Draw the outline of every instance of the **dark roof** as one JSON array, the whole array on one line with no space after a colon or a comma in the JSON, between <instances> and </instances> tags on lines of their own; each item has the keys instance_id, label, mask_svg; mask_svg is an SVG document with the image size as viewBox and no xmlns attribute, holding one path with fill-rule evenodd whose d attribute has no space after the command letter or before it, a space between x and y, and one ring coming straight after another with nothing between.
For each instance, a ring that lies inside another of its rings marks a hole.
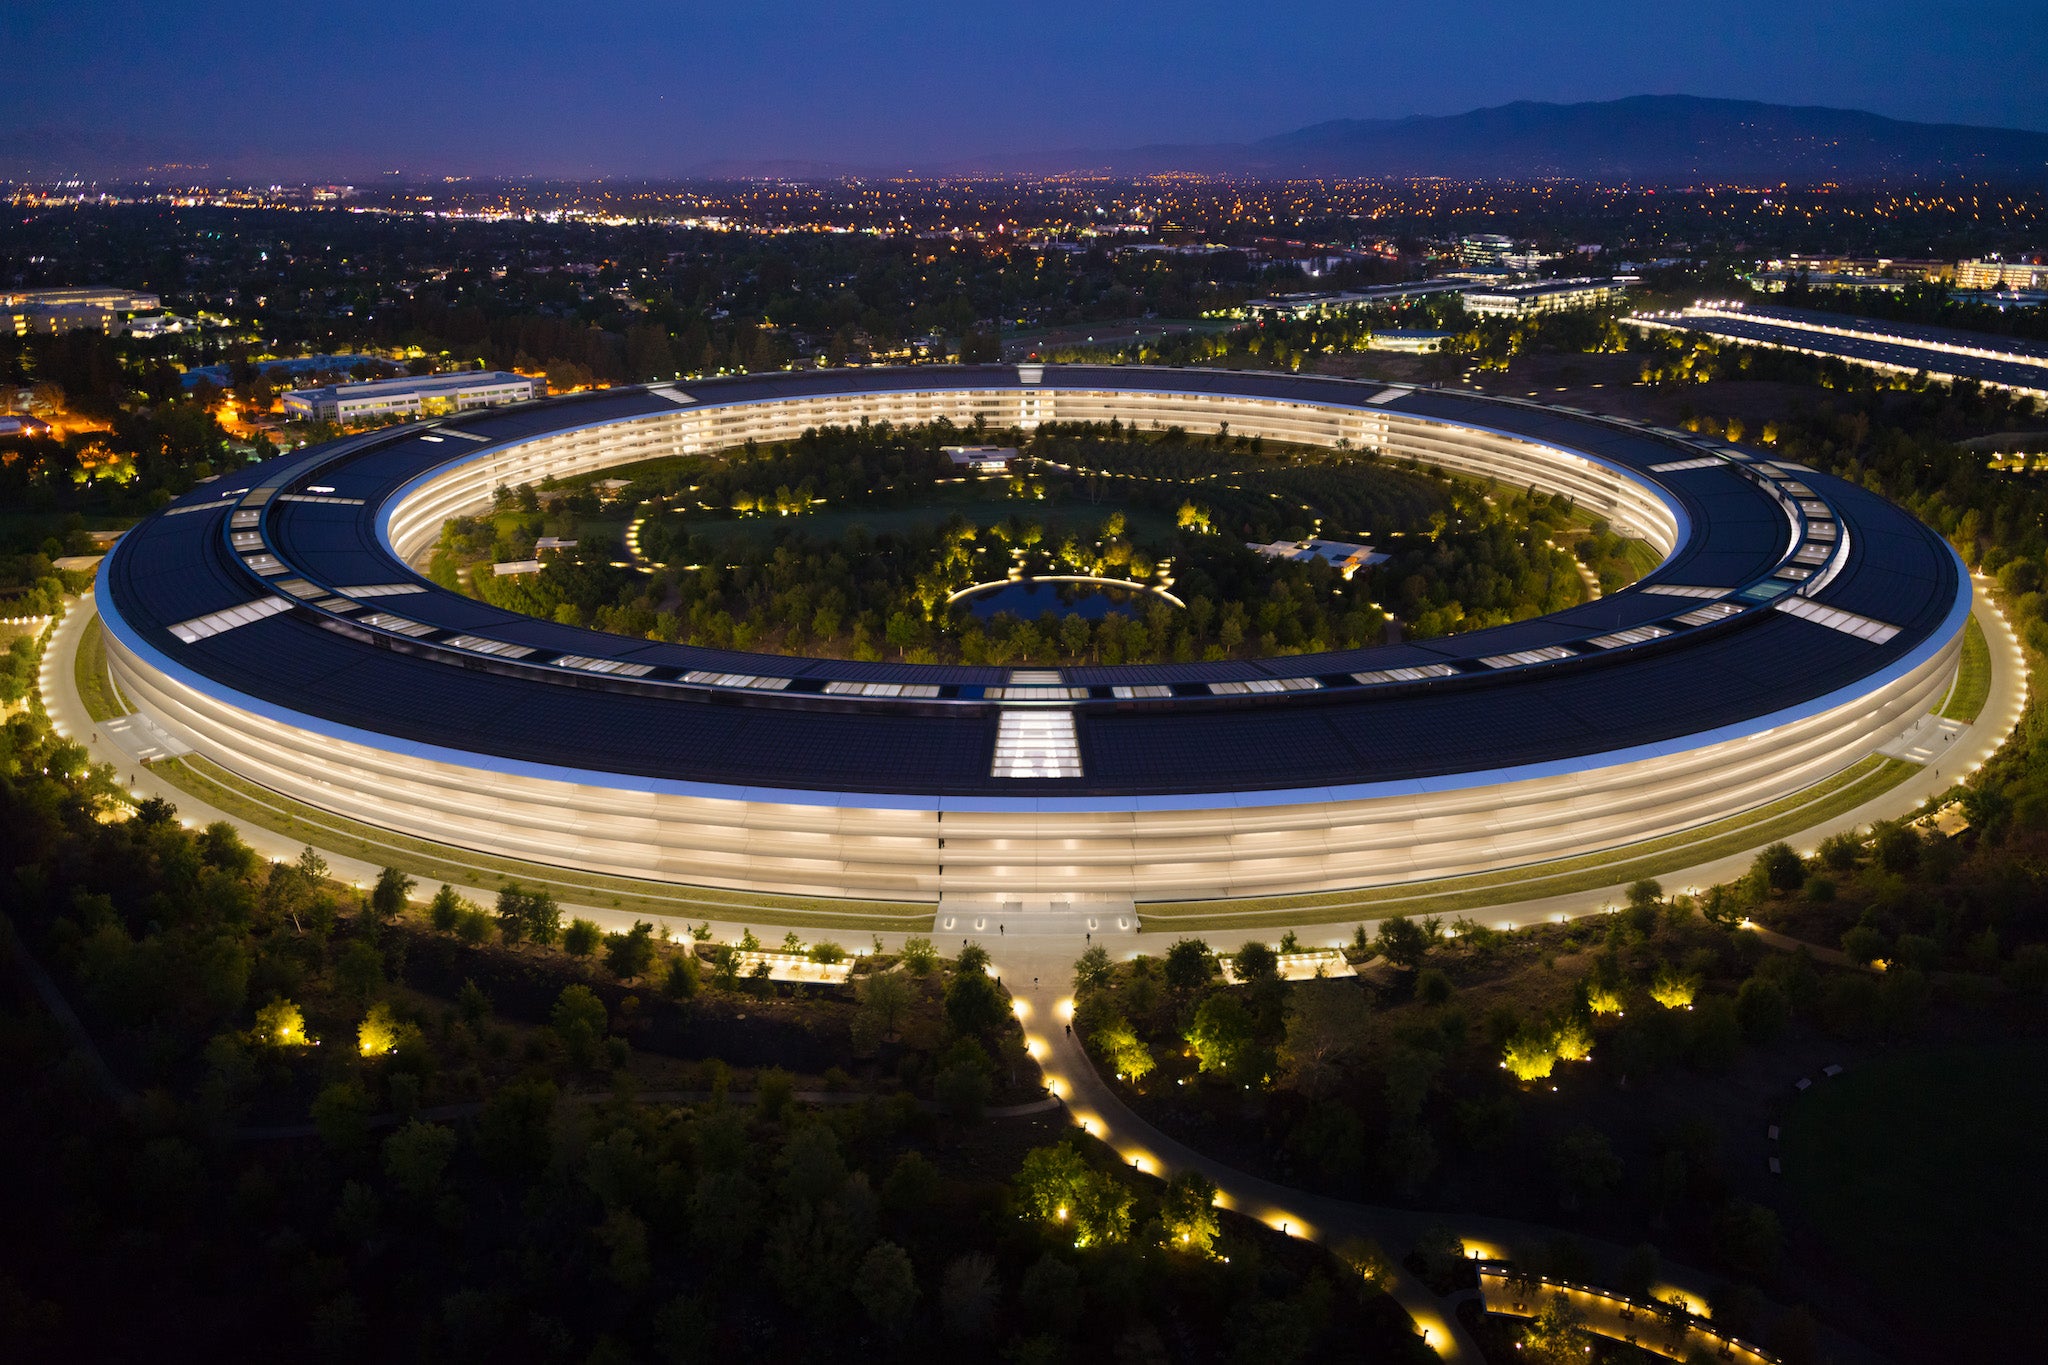
<instances>
[{"instance_id":1,"label":"dark roof","mask_svg":"<svg viewBox=\"0 0 2048 1365\"><path fill-rule=\"evenodd\" d=\"M1894 666L1932 639L1967 591L1948 546L1908 514L1855 485L1716 442L1536 405L1433 390L1405 392L1377 408L1544 440L1633 471L1683 510L1691 529L1669 562L1638 585L1547 617L1436 640L1259 661L1062 669L1065 683L1092 691L1075 705L1085 778L999 780L988 775L998 710L981 689L1006 682L1009 670L759 656L648 642L522 617L428 584L396 561L377 534L378 508L423 473L488 446L431 435L448 426L497 442L676 409L672 399L630 388L498 409L341 439L211 483L128 533L102 569L101 600L125 631L194 674L281 708L371 732L524 762L725 785L958 797L1136 797L1344 785L1547 763L1690 736L1816 701ZM1897 628L1882 644L1771 608L1794 524L1784 504L1805 489L1850 538L1848 561L1813 599ZM1048 387L1223 392L1359 406L1383 387L1289 375L1049 366ZM783 373L688 383L701 405L877 389L1020 386L1015 367ZM356 618L385 611L431 628L421 639L363 628L308 604L187 643L170 626L270 596L292 576L329 588L406 582L428 590L367 600ZM358 502L270 501L261 520L266 548L292 572L258 580L229 544L230 493L312 486ZM1730 590L1742 613L1694 628L1674 623L1702 601L1644 590L1660 583ZM942 695L929 701L826 696L829 681L933 683ZM695 669L795 679L783 692L682 685L678 674ZM655 673L640 681L548 666L560 654L647 664ZM538 651L520 662L462 652L443 643L451 633L481 635ZM1217 695L1209 683L1315 678L1319 687L1277 694ZM1359 684L1351 674L1441 663L1453 677ZM1489 667L1478 660L1546 646L1567 647L1570 657L1523 667ZM1671 633L1644 643L1601 649L1588 640L1654 622ZM1111 687L1169 686L1166 700L1116 699ZM1649 467L1710 456L1711 465L1651 473Z\"/></svg>"}]
</instances>

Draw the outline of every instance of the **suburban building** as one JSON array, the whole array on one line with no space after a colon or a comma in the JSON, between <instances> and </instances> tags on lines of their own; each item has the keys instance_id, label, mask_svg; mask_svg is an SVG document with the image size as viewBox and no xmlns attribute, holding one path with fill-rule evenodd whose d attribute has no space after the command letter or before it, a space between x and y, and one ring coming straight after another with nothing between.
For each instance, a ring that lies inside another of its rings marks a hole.
<instances>
[{"instance_id":1,"label":"suburban building","mask_svg":"<svg viewBox=\"0 0 2048 1365\"><path fill-rule=\"evenodd\" d=\"M1411 353L1427 353L1439 350L1452 334L1444 331L1417 329L1380 329L1371 333L1366 341L1369 350Z\"/></svg>"},{"instance_id":2,"label":"suburban building","mask_svg":"<svg viewBox=\"0 0 2048 1365\"><path fill-rule=\"evenodd\" d=\"M1956 267L1955 280L1958 288L1977 290L2008 288L2031 290L2048 289L2048 263L2022 261L2014 262L1989 259L1960 262Z\"/></svg>"},{"instance_id":3,"label":"suburban building","mask_svg":"<svg viewBox=\"0 0 2048 1365\"><path fill-rule=\"evenodd\" d=\"M286 413L294 418L342 423L402 416L421 416L524 401L544 395L545 382L509 372L468 371L449 374L406 377L298 390L282 395Z\"/></svg>"},{"instance_id":4,"label":"suburban building","mask_svg":"<svg viewBox=\"0 0 2048 1365\"><path fill-rule=\"evenodd\" d=\"M1593 307L1622 299L1626 287L1612 278L1568 278L1501 286L1484 286L1467 290L1463 295L1467 311L1484 315L1520 316Z\"/></svg>"},{"instance_id":5,"label":"suburban building","mask_svg":"<svg viewBox=\"0 0 2048 1365\"><path fill-rule=\"evenodd\" d=\"M1342 577L1348 580L1361 568L1385 561L1391 556L1376 552L1368 545L1324 540L1319 538L1311 538L1300 542L1278 541L1267 544L1247 543L1247 548L1266 558L1305 563L1320 559L1335 567Z\"/></svg>"},{"instance_id":6,"label":"suburban building","mask_svg":"<svg viewBox=\"0 0 2048 1365\"><path fill-rule=\"evenodd\" d=\"M156 312L162 305L156 294L114 288L90 287L0 292L0 328L21 336L91 330L119 333L124 329L129 314Z\"/></svg>"},{"instance_id":7,"label":"suburban building","mask_svg":"<svg viewBox=\"0 0 2048 1365\"><path fill-rule=\"evenodd\" d=\"M979 446L945 446L940 449L955 466L976 473L1003 473L1019 452L1015 447Z\"/></svg>"}]
</instances>

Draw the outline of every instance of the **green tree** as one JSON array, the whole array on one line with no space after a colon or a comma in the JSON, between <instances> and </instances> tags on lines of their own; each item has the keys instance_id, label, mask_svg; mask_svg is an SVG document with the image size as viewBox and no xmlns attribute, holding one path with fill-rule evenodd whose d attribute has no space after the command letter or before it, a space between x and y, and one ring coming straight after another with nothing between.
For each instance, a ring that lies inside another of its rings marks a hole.
<instances>
[{"instance_id":1,"label":"green tree","mask_svg":"<svg viewBox=\"0 0 2048 1365\"><path fill-rule=\"evenodd\" d=\"M583 1068L591 1065L597 1046L608 1032L608 1015L603 1002L586 985L572 984L563 990L551 1010L551 1025L569 1053L572 1064Z\"/></svg>"},{"instance_id":2,"label":"green tree","mask_svg":"<svg viewBox=\"0 0 2048 1365\"><path fill-rule=\"evenodd\" d=\"M854 1295L871 1324L892 1335L902 1328L916 1304L919 1290L913 1265L907 1253L894 1242L880 1241L868 1249L859 1262L852 1287Z\"/></svg>"},{"instance_id":3,"label":"green tree","mask_svg":"<svg viewBox=\"0 0 2048 1365\"><path fill-rule=\"evenodd\" d=\"M1082 1193L1093 1174L1080 1154L1067 1144L1058 1144L1035 1148L1025 1154L1014 1181L1018 1202L1035 1216L1048 1223L1070 1225L1080 1204Z\"/></svg>"},{"instance_id":4,"label":"green tree","mask_svg":"<svg viewBox=\"0 0 2048 1365\"><path fill-rule=\"evenodd\" d=\"M1584 1315L1562 1293L1551 1295L1537 1315L1530 1322L1521 1343L1520 1359L1538 1365L1582 1365L1591 1349L1592 1337L1585 1325Z\"/></svg>"},{"instance_id":5,"label":"green tree","mask_svg":"<svg viewBox=\"0 0 2048 1365\"><path fill-rule=\"evenodd\" d=\"M603 938L602 932L595 923L586 919L576 918L571 921L562 934L562 946L565 952L572 957L580 959L588 958L595 953Z\"/></svg>"},{"instance_id":6,"label":"green tree","mask_svg":"<svg viewBox=\"0 0 2048 1365\"><path fill-rule=\"evenodd\" d=\"M427 1201L440 1191L443 1178L457 1148L457 1135L452 1129L414 1119L386 1138L383 1144L383 1163L386 1176L398 1190L416 1200Z\"/></svg>"},{"instance_id":7,"label":"green tree","mask_svg":"<svg viewBox=\"0 0 2048 1365\"><path fill-rule=\"evenodd\" d=\"M400 1025L391 1008L386 1002L380 1001L372 1005L359 1025L357 1032L358 1052L365 1057L380 1057L396 1052L400 1039Z\"/></svg>"},{"instance_id":8,"label":"green tree","mask_svg":"<svg viewBox=\"0 0 2048 1365\"><path fill-rule=\"evenodd\" d=\"M1433 944L1434 936L1427 927L1403 916L1396 915L1381 922L1376 941L1379 953L1395 966L1410 971L1419 970Z\"/></svg>"},{"instance_id":9,"label":"green tree","mask_svg":"<svg viewBox=\"0 0 2048 1365\"><path fill-rule=\"evenodd\" d=\"M1091 1040L1110 1063L1115 1074L1136 1084L1156 1069L1156 1062L1149 1048L1121 1016L1112 1015L1097 1025L1092 1032Z\"/></svg>"},{"instance_id":10,"label":"green tree","mask_svg":"<svg viewBox=\"0 0 2048 1365\"><path fill-rule=\"evenodd\" d=\"M1806 878L1805 863L1789 845L1779 842L1766 847L1757 854L1752 866L1752 875L1760 886L1773 892L1787 893L1799 890Z\"/></svg>"},{"instance_id":11,"label":"green tree","mask_svg":"<svg viewBox=\"0 0 2048 1365\"><path fill-rule=\"evenodd\" d=\"M1164 977L1169 988L1182 995L1206 988L1215 977L1217 970L1214 956L1206 943L1199 939L1183 938L1171 945L1164 956Z\"/></svg>"},{"instance_id":12,"label":"green tree","mask_svg":"<svg viewBox=\"0 0 2048 1365\"><path fill-rule=\"evenodd\" d=\"M361 1085L352 1079L329 1084L318 1093L311 1107L311 1117L323 1141L329 1149L339 1153L350 1153L358 1150L366 1143L368 1136L369 1097Z\"/></svg>"},{"instance_id":13,"label":"green tree","mask_svg":"<svg viewBox=\"0 0 2048 1365\"><path fill-rule=\"evenodd\" d=\"M370 909L379 920L389 921L404 911L409 894L416 885L416 881L396 868L386 867L381 870L370 896Z\"/></svg>"},{"instance_id":14,"label":"green tree","mask_svg":"<svg viewBox=\"0 0 2048 1365\"><path fill-rule=\"evenodd\" d=\"M1100 945L1088 947L1074 965L1073 988L1077 997L1084 997L1090 993L1108 988L1113 980L1113 970L1110 956L1106 948Z\"/></svg>"},{"instance_id":15,"label":"green tree","mask_svg":"<svg viewBox=\"0 0 2048 1365\"><path fill-rule=\"evenodd\" d=\"M1290 994L1285 1015L1285 1028L1277 1057L1282 1086L1318 1099L1339 1090L1346 1071L1370 1040L1370 1008L1364 989L1351 982L1305 983Z\"/></svg>"},{"instance_id":16,"label":"green tree","mask_svg":"<svg viewBox=\"0 0 2048 1365\"><path fill-rule=\"evenodd\" d=\"M252 1041L278 1047L302 1047L310 1042L302 1012L299 1006L289 1000L280 998L270 1002L257 1011L255 1027L252 1031Z\"/></svg>"},{"instance_id":17,"label":"green tree","mask_svg":"<svg viewBox=\"0 0 2048 1365\"><path fill-rule=\"evenodd\" d=\"M915 976L922 977L927 975L938 966L939 956L928 937L915 936L906 939L899 957L906 970Z\"/></svg>"},{"instance_id":18,"label":"green tree","mask_svg":"<svg viewBox=\"0 0 2048 1365\"><path fill-rule=\"evenodd\" d=\"M1254 1022L1245 1007L1233 994L1219 991L1208 996L1201 1002L1183 1035L1192 1047L1201 1072L1237 1079L1249 1070L1255 1048Z\"/></svg>"},{"instance_id":19,"label":"green tree","mask_svg":"<svg viewBox=\"0 0 2048 1365\"><path fill-rule=\"evenodd\" d=\"M1502 1065L1520 1081L1527 1082L1548 1078L1553 1071L1557 1056L1552 1036L1546 1031L1525 1029L1509 1039L1504 1048Z\"/></svg>"},{"instance_id":20,"label":"green tree","mask_svg":"<svg viewBox=\"0 0 2048 1365\"><path fill-rule=\"evenodd\" d=\"M637 920L628 932L608 934L605 940L606 968L614 976L624 981L644 976L656 957L653 938L654 926L648 922Z\"/></svg>"},{"instance_id":21,"label":"green tree","mask_svg":"<svg viewBox=\"0 0 2048 1365\"><path fill-rule=\"evenodd\" d=\"M971 1036L987 1035L1000 1027L1010 1016L1000 987L982 970L959 970L954 973L946 989L945 1007L948 1020L958 1032Z\"/></svg>"},{"instance_id":22,"label":"green tree","mask_svg":"<svg viewBox=\"0 0 2048 1365\"><path fill-rule=\"evenodd\" d=\"M436 932L451 933L457 929L463 912L469 906L449 885L443 883L432 899L429 906L429 922Z\"/></svg>"},{"instance_id":23,"label":"green tree","mask_svg":"<svg viewBox=\"0 0 2048 1365\"><path fill-rule=\"evenodd\" d=\"M1220 1228L1215 1207L1216 1185L1201 1173L1192 1170L1178 1172L1169 1179L1162 1201L1160 1217L1166 1245L1171 1249L1207 1256L1213 1254L1213 1244Z\"/></svg>"},{"instance_id":24,"label":"green tree","mask_svg":"<svg viewBox=\"0 0 2048 1365\"><path fill-rule=\"evenodd\" d=\"M1239 981L1250 984L1278 981L1278 956L1270 946L1260 942L1246 942L1232 958L1232 967Z\"/></svg>"}]
</instances>

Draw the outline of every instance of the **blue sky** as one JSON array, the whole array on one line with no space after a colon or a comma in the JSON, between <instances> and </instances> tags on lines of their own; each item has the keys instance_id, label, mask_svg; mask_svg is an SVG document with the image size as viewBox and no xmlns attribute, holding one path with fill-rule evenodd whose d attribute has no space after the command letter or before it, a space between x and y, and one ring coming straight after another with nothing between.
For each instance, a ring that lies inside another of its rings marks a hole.
<instances>
[{"instance_id":1,"label":"blue sky","mask_svg":"<svg viewBox=\"0 0 2048 1365\"><path fill-rule=\"evenodd\" d=\"M1329 118L1451 113L1521 99L1576 101L1645 93L1679 93L1853 107L1909 119L2048 129L2048 32L2039 3L1929 3L1925 0L1736 0L1680 5L1561 0L1222 4L1207 0L758 2L716 5L613 0L584 5L450 0L164 4L0 0L0 153L20 153L30 137L80 158L187 159L357 176L372 171L673 174L718 158L788 157L863 165L921 166L992 152L1249 139Z\"/></svg>"}]
</instances>

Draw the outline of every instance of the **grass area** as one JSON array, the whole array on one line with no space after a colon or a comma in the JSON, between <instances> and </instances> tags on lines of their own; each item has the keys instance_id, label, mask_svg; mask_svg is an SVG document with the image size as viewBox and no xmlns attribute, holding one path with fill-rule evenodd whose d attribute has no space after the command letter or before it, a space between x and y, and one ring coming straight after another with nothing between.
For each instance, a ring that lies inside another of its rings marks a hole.
<instances>
[{"instance_id":1,"label":"grass area","mask_svg":"<svg viewBox=\"0 0 2048 1365\"><path fill-rule=\"evenodd\" d=\"M1970 723L1976 720L1988 698L1991 682L1991 663L1987 640L1977 618L1972 614L1966 625L1957 677L1949 698L1941 713L1944 718Z\"/></svg>"},{"instance_id":2,"label":"grass area","mask_svg":"<svg viewBox=\"0 0 2048 1365\"><path fill-rule=\"evenodd\" d=\"M1868 1288L1870 1299L1921 1339L1921 1350L1952 1350L1951 1359L2038 1359L2040 1326L2025 1296L2034 1281L2040 1227L2048 1221L2048 1182L2039 1177L2039 1105L2015 1101L2024 1095L2048 1096L2048 1043L2032 1042L1938 1049L1883 1057L1823 1082L1799 1100L1785 1129L1782 1157L1789 1193L1839 1261Z\"/></svg>"},{"instance_id":3,"label":"grass area","mask_svg":"<svg viewBox=\"0 0 2048 1365\"><path fill-rule=\"evenodd\" d=\"M1651 572L1662 562L1663 556L1656 546L1643 539L1627 539L1623 545L1624 555L1631 568L1632 578L1640 578Z\"/></svg>"},{"instance_id":4,"label":"grass area","mask_svg":"<svg viewBox=\"0 0 2048 1365\"><path fill-rule=\"evenodd\" d=\"M126 706L118 704L106 667L104 626L95 614L86 624L81 634L75 657L74 674L76 687L89 716L96 722L108 721L126 713Z\"/></svg>"},{"instance_id":5,"label":"grass area","mask_svg":"<svg viewBox=\"0 0 2048 1365\"><path fill-rule=\"evenodd\" d=\"M1294 896L1147 904L1139 908L1147 932L1270 927L1388 917L1398 914L1448 914L1590 890L1659 875L1735 854L1837 817L1893 787L1920 767L1874 754L1828 779L1762 807L1698 828L1593 854L1475 875L1353 891Z\"/></svg>"},{"instance_id":6,"label":"grass area","mask_svg":"<svg viewBox=\"0 0 2048 1365\"><path fill-rule=\"evenodd\" d=\"M195 754L153 764L153 774L237 819L375 865L397 867L425 883L448 881L493 888L514 880L530 888L545 888L564 901L643 915L877 932L922 932L930 929L935 906L912 902L843 900L733 891L584 872L478 852L424 840L316 809L250 782Z\"/></svg>"}]
</instances>

